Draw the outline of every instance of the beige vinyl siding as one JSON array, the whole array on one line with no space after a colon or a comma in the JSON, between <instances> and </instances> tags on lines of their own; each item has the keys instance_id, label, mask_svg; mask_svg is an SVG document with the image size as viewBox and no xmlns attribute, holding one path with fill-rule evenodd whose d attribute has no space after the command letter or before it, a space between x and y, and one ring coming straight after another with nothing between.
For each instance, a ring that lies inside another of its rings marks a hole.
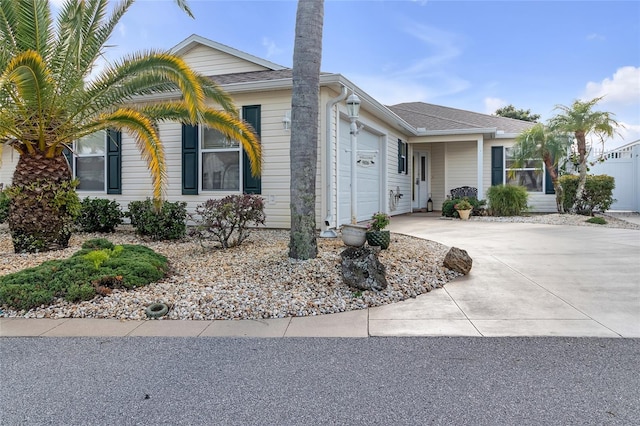
<instances>
[{"instance_id":1,"label":"beige vinyl siding","mask_svg":"<svg viewBox=\"0 0 640 426\"><path fill-rule=\"evenodd\" d=\"M430 145L430 159L431 157L430 165L431 191L434 210L441 210L442 206L446 198L447 193L445 191L445 178L444 180L445 172L445 150L444 143L434 143Z\"/></svg>"},{"instance_id":2,"label":"beige vinyl siding","mask_svg":"<svg viewBox=\"0 0 640 426\"><path fill-rule=\"evenodd\" d=\"M477 143L475 140L468 142L451 142L446 144L446 182L445 193L449 195L451 189L463 186L477 187Z\"/></svg>"},{"instance_id":3,"label":"beige vinyl siding","mask_svg":"<svg viewBox=\"0 0 640 426\"><path fill-rule=\"evenodd\" d=\"M208 76L246 72L267 70L267 68L262 66L242 59L224 52L202 45L198 45L181 56L195 71Z\"/></svg>"},{"instance_id":4,"label":"beige vinyl siding","mask_svg":"<svg viewBox=\"0 0 640 426\"><path fill-rule=\"evenodd\" d=\"M19 158L19 153L12 148L8 146L2 146L2 153L0 167L0 182L6 187L11 184L14 171L17 165Z\"/></svg>"}]
</instances>

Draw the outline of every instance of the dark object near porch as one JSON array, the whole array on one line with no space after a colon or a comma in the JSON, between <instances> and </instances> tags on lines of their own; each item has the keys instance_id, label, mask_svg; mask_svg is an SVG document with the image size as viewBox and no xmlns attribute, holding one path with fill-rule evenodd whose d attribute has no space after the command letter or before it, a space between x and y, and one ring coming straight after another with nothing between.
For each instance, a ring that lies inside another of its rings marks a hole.
<instances>
[{"instance_id":1,"label":"dark object near porch","mask_svg":"<svg viewBox=\"0 0 640 426\"><path fill-rule=\"evenodd\" d=\"M456 247L451 247L444 259L443 264L446 268L453 270L462 274L467 275L471 269L473 260L471 258L468 254L466 250L460 249Z\"/></svg>"},{"instance_id":2,"label":"dark object near porch","mask_svg":"<svg viewBox=\"0 0 640 426\"><path fill-rule=\"evenodd\" d=\"M464 186L452 189L451 188L450 194L451 192L451 197L454 199L467 197L470 198L478 198L477 195L477 188L468 186Z\"/></svg>"},{"instance_id":3,"label":"dark object near porch","mask_svg":"<svg viewBox=\"0 0 640 426\"><path fill-rule=\"evenodd\" d=\"M388 286L385 273L386 268L378 259L378 252L381 250L377 247L350 247L341 252L341 268L344 281L348 286L361 290L374 290L379 291L384 289Z\"/></svg>"}]
</instances>

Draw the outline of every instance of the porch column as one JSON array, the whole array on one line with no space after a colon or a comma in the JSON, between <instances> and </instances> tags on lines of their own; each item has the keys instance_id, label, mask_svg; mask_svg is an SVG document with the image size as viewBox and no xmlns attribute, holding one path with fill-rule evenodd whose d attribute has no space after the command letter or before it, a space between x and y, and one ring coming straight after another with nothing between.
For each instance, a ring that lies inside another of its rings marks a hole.
<instances>
[{"instance_id":1,"label":"porch column","mask_svg":"<svg viewBox=\"0 0 640 426\"><path fill-rule=\"evenodd\" d=\"M478 199L483 199L483 137L481 134L477 140L477 183Z\"/></svg>"}]
</instances>

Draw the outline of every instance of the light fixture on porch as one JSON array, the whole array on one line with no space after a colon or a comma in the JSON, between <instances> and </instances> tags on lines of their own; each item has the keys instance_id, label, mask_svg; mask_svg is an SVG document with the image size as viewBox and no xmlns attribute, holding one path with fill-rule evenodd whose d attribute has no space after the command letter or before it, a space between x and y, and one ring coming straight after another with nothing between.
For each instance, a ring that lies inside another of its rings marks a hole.
<instances>
[{"instance_id":1,"label":"light fixture on porch","mask_svg":"<svg viewBox=\"0 0 640 426\"><path fill-rule=\"evenodd\" d=\"M291 127L291 111L286 111L282 119L283 128L285 131L289 131Z\"/></svg>"},{"instance_id":2,"label":"light fixture on porch","mask_svg":"<svg viewBox=\"0 0 640 426\"><path fill-rule=\"evenodd\" d=\"M361 102L357 95L353 93L347 98L346 102L348 115L352 123L355 124L355 120L359 119L359 111Z\"/></svg>"}]
</instances>

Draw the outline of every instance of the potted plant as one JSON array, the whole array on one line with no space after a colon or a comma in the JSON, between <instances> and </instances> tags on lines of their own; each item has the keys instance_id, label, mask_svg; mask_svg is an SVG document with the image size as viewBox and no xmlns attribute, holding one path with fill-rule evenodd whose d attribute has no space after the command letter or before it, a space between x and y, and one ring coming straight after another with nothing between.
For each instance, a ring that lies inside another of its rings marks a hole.
<instances>
[{"instance_id":1,"label":"potted plant","mask_svg":"<svg viewBox=\"0 0 640 426\"><path fill-rule=\"evenodd\" d=\"M470 202L466 199L462 199L462 200L455 204L454 207L458 213L460 217L461 220L468 220L473 208L473 207Z\"/></svg>"},{"instance_id":2,"label":"potted plant","mask_svg":"<svg viewBox=\"0 0 640 426\"><path fill-rule=\"evenodd\" d=\"M383 249L389 248L390 240L390 232L384 229L390 222L390 217L385 213L379 212L372 215L372 221L368 225L368 229L366 233L366 238L369 245L374 246L379 246Z\"/></svg>"}]
</instances>

